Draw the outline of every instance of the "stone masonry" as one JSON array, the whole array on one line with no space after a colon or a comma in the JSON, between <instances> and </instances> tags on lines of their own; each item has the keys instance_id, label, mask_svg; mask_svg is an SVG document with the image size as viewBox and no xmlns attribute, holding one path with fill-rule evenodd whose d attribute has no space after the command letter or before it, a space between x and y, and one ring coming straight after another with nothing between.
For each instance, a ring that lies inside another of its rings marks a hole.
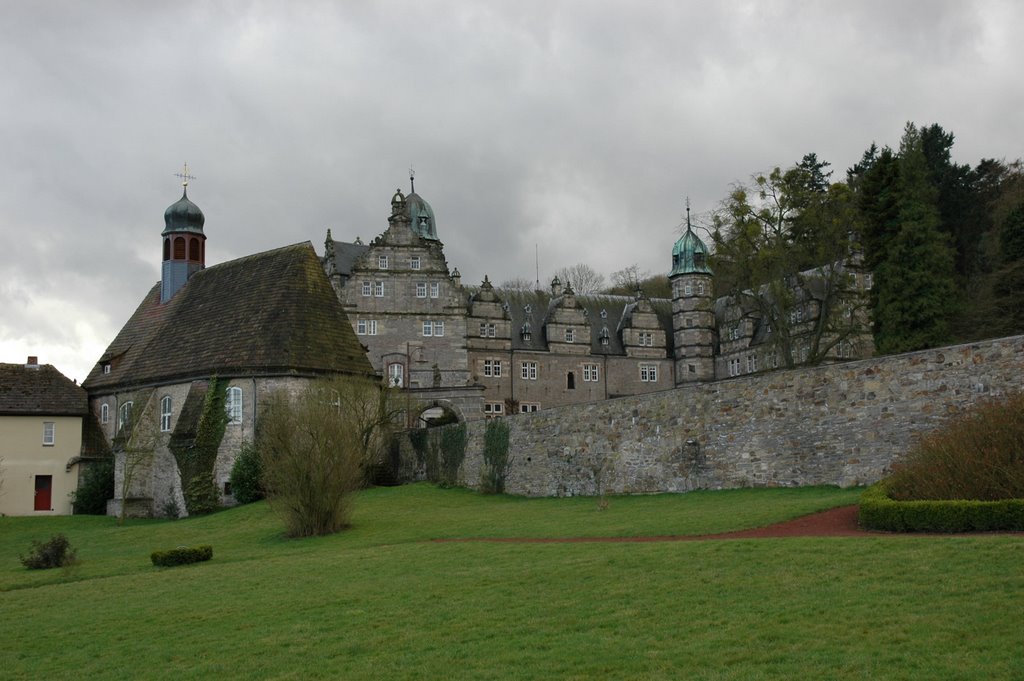
<instances>
[{"instance_id":1,"label":"stone masonry","mask_svg":"<svg viewBox=\"0 0 1024 681\"><path fill-rule=\"evenodd\" d=\"M873 483L886 475L893 464L921 436L945 422L950 417L986 399L996 398L1024 388L1024 335L1007 338L853 362L751 375L718 382L694 384L656 393L561 407L507 417L510 428L510 453L513 458L507 482L508 493L532 496L594 495L600 493L654 493L753 486L852 485ZM466 486L480 486L484 422L468 422L469 440L461 475Z\"/></svg>"}]
</instances>

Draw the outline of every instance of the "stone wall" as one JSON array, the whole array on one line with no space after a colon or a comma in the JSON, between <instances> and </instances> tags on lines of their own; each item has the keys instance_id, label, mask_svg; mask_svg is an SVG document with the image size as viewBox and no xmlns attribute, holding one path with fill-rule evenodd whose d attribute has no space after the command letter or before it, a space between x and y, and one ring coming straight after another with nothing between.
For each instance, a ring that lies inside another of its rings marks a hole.
<instances>
[{"instance_id":1,"label":"stone wall","mask_svg":"<svg viewBox=\"0 0 1024 681\"><path fill-rule=\"evenodd\" d=\"M662 392L570 406L508 417L512 463L507 482L508 493L535 496L662 492L754 486L841 485L869 484L880 479L921 434L932 430L950 416L982 400L1022 389L1024 370L1024 335L984 342L812 368L758 374L722 381L691 385ZM468 487L480 486L484 421L469 424L469 441L461 478Z\"/></svg>"}]
</instances>

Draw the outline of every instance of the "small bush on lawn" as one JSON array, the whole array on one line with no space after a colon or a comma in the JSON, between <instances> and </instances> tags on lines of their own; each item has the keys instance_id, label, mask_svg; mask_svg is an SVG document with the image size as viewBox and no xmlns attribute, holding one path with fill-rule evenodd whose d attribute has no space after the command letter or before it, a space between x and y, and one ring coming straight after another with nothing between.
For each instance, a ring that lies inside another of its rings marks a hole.
<instances>
[{"instance_id":1,"label":"small bush on lawn","mask_svg":"<svg viewBox=\"0 0 1024 681\"><path fill-rule=\"evenodd\" d=\"M988 402L974 409L923 440L909 455L887 482L888 496L896 500L967 500L990 501L1009 499L1024 499L1024 394L1016 394L1000 402Z\"/></svg>"},{"instance_id":2,"label":"small bush on lawn","mask_svg":"<svg viewBox=\"0 0 1024 681\"><path fill-rule=\"evenodd\" d=\"M208 545L203 545L194 548L184 547L180 547L166 551L156 551L151 554L151 560L154 566L169 567L207 561L211 559L213 554L212 546Z\"/></svg>"},{"instance_id":3,"label":"small bush on lawn","mask_svg":"<svg viewBox=\"0 0 1024 681\"><path fill-rule=\"evenodd\" d=\"M77 550L72 548L66 536L62 534L52 535L48 541L44 542L33 540L29 556L18 556L21 562L27 569L48 569L60 567L65 567L77 564Z\"/></svg>"}]
</instances>

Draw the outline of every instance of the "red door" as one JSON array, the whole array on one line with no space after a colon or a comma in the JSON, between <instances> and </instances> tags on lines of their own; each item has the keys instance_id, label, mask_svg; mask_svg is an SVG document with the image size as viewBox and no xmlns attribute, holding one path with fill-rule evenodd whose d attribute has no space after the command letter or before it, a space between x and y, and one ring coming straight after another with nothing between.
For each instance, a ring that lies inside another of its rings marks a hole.
<instances>
[{"instance_id":1,"label":"red door","mask_svg":"<svg viewBox=\"0 0 1024 681\"><path fill-rule=\"evenodd\" d=\"M35 487L34 510L39 511L47 511L52 510L51 503L52 476L48 475L37 475L35 478Z\"/></svg>"}]
</instances>

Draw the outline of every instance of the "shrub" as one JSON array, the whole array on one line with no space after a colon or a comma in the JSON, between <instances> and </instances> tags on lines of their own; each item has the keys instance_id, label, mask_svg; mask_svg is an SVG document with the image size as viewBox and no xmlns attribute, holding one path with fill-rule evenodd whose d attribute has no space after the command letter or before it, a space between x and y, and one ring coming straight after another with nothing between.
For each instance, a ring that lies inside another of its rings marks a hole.
<instances>
[{"instance_id":1,"label":"shrub","mask_svg":"<svg viewBox=\"0 0 1024 681\"><path fill-rule=\"evenodd\" d=\"M499 494L504 492L506 479L511 460L509 456L509 425L503 419L492 419L487 422L485 430L483 455L484 465L481 482L481 492L492 494Z\"/></svg>"},{"instance_id":2,"label":"shrub","mask_svg":"<svg viewBox=\"0 0 1024 681\"><path fill-rule=\"evenodd\" d=\"M114 497L114 461L112 456L101 460L92 462L87 465L78 488L73 492L72 501L74 514L106 515L106 502Z\"/></svg>"},{"instance_id":3,"label":"shrub","mask_svg":"<svg viewBox=\"0 0 1024 681\"><path fill-rule=\"evenodd\" d=\"M896 532L934 532L943 533L985 531L1024 531L1024 499L1012 499L996 501L952 500L925 500L901 501L892 499L888 493L888 479L868 488L861 496L859 511L859 524L866 529Z\"/></svg>"},{"instance_id":4,"label":"shrub","mask_svg":"<svg viewBox=\"0 0 1024 681\"><path fill-rule=\"evenodd\" d=\"M1024 500L1024 394L1018 394L999 402L986 402L922 440L897 469L887 484L889 496L897 500L923 500L950 499L989 501L1018 498Z\"/></svg>"},{"instance_id":5,"label":"shrub","mask_svg":"<svg viewBox=\"0 0 1024 681\"><path fill-rule=\"evenodd\" d=\"M165 551L156 551L151 554L151 560L154 566L165 567L169 567L207 561L212 559L213 551L211 545L202 545L194 548L184 547L180 547Z\"/></svg>"},{"instance_id":6,"label":"shrub","mask_svg":"<svg viewBox=\"0 0 1024 681\"><path fill-rule=\"evenodd\" d=\"M465 424L455 424L442 427L440 434L439 469L440 477L438 482L441 487L453 487L458 485L458 472L464 460L467 437Z\"/></svg>"},{"instance_id":7,"label":"shrub","mask_svg":"<svg viewBox=\"0 0 1024 681\"><path fill-rule=\"evenodd\" d=\"M376 382L366 379L348 378L313 383L301 394L291 399L284 393L273 394L267 405L258 435L257 446L260 453L266 494L271 507L284 518L288 537L332 534L348 526L351 503L355 493L363 485L366 465L382 458L381 453L387 441L393 415L388 406L388 394Z\"/></svg>"},{"instance_id":8,"label":"shrub","mask_svg":"<svg viewBox=\"0 0 1024 681\"><path fill-rule=\"evenodd\" d=\"M33 540L31 544L31 550L28 557L18 556L21 562L27 569L48 569L60 567L65 567L77 564L77 550L72 548L66 536L62 534L55 534L48 541L44 542Z\"/></svg>"},{"instance_id":9,"label":"shrub","mask_svg":"<svg viewBox=\"0 0 1024 681\"><path fill-rule=\"evenodd\" d=\"M240 504L248 504L264 498L264 494L262 478L262 466L258 450L251 443L245 443L241 448L240 452L233 465L230 476L231 490L235 500Z\"/></svg>"}]
</instances>

